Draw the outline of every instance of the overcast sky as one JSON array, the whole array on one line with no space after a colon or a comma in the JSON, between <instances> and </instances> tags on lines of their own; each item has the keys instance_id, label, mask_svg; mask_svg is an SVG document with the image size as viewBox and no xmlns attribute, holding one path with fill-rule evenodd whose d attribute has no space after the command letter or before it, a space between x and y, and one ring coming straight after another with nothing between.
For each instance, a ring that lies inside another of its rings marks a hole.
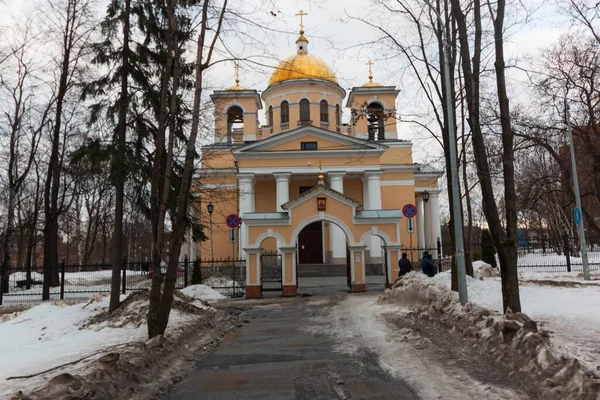
<instances>
[{"instance_id":1,"label":"overcast sky","mask_svg":"<svg viewBox=\"0 0 600 400\"><path fill-rule=\"evenodd\" d=\"M369 59L374 61L374 80L383 84L397 86L401 91L397 105L399 114L412 113L422 99L415 95L417 89L413 75L405 69L406 60L380 51L379 47L366 44L379 37L380 33L353 17L358 17L383 20L402 39L411 39L412 31L404 26L401 19L383 14L367 0L348 0L310 1L288 0L275 2L269 0L233 1L229 2L244 8L247 18L268 29L251 28L246 32L253 40L230 33L224 38L235 57L249 57L257 63L243 61L240 76L242 86L263 91L275 65L295 52L295 41L298 37L299 19L295 15L302 8L308 15L304 17L305 35L310 41L309 52L320 57L334 69L340 84L348 92L354 86L360 86L368 80L368 68L366 64ZM544 0L521 0L525 5L535 11L525 22L521 22L507 31L506 54L521 65L529 64L528 59L535 59L539 52L555 41L560 34L568 30L568 20L560 15L555 6ZM400 138L413 140L415 150L415 162L435 162L442 154L441 148L413 125L399 122ZM44 0L8 0L5 6L1 4L0 23L6 25L19 20L22 15L31 12L33 5ZM234 85L234 73L233 62L224 62L210 69L206 81L212 90ZM512 69L509 74L512 93L516 96L524 96L527 79L525 74ZM522 21L524 14L520 11L516 18ZM99 15L104 7L100 0ZM350 113L346 110L345 121ZM263 124L266 119L261 115Z\"/></svg>"}]
</instances>

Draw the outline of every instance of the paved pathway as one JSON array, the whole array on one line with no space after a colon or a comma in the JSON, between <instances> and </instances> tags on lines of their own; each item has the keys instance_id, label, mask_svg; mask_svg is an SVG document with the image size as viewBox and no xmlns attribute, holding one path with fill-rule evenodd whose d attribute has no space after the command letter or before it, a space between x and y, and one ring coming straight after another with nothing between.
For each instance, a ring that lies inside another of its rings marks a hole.
<instances>
[{"instance_id":1,"label":"paved pathway","mask_svg":"<svg viewBox=\"0 0 600 400\"><path fill-rule=\"evenodd\" d=\"M214 352L198 362L195 370L169 392L168 399L347 399L414 399L418 398L412 388L404 382L392 377L380 367L377 354L365 349L351 355L333 350L340 345L333 336L322 333L329 329L328 311L349 296L342 285L323 286L305 279L300 285L301 293L314 293L314 296L289 299L270 299L232 303L244 309L244 319L250 322L226 338ZM368 291L381 291L382 282L369 284ZM327 296L315 295L327 292Z\"/></svg>"}]
</instances>

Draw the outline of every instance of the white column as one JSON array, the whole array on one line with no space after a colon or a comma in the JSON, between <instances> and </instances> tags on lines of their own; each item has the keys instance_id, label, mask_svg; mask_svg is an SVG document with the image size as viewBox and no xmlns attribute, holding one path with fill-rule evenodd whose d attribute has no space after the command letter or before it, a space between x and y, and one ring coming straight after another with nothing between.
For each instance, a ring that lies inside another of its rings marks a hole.
<instances>
[{"instance_id":1,"label":"white column","mask_svg":"<svg viewBox=\"0 0 600 400\"><path fill-rule=\"evenodd\" d=\"M437 243L438 237L441 241L441 227L440 223L439 202L439 193L431 193L429 202L430 204L430 213L429 215L431 223L430 225L431 229L431 242L432 248L437 249ZM434 258L437 257L437 251L434 251Z\"/></svg>"},{"instance_id":2,"label":"white column","mask_svg":"<svg viewBox=\"0 0 600 400\"><path fill-rule=\"evenodd\" d=\"M332 262L341 261L345 262L346 258L345 239L345 234L340 227L330 222L330 246L332 257ZM343 194L343 179L345 175L345 172L328 172L328 177L330 181L330 188L338 192Z\"/></svg>"},{"instance_id":3,"label":"white column","mask_svg":"<svg viewBox=\"0 0 600 400\"><path fill-rule=\"evenodd\" d=\"M289 201L289 182L291 174L289 173L274 173L273 175L276 181L276 211L281 212L285 211L280 206Z\"/></svg>"},{"instance_id":4,"label":"white column","mask_svg":"<svg viewBox=\"0 0 600 400\"><path fill-rule=\"evenodd\" d=\"M363 210L365 210L369 209L368 200L368 180L365 175L361 178L363 190Z\"/></svg>"},{"instance_id":5,"label":"white column","mask_svg":"<svg viewBox=\"0 0 600 400\"><path fill-rule=\"evenodd\" d=\"M424 202L422 196L416 197L417 213L416 221L417 239L417 247L421 249L425 248L425 236L424 213Z\"/></svg>"},{"instance_id":6,"label":"white column","mask_svg":"<svg viewBox=\"0 0 600 400\"><path fill-rule=\"evenodd\" d=\"M239 184L239 205L240 215L242 219L242 223L240 231L239 246L240 246L239 255L245 255L243 249L248 248L248 226L243 222L244 218L244 213L250 212L254 212L254 180L255 182L254 174L238 174Z\"/></svg>"},{"instance_id":7,"label":"white column","mask_svg":"<svg viewBox=\"0 0 600 400\"><path fill-rule=\"evenodd\" d=\"M378 210L382 209L381 194L380 177L382 173L381 171L368 171L365 173L368 184L367 185L368 210ZM379 237L372 235L370 241L370 245L369 245L371 261L378 261L382 257L381 244L382 246L381 240Z\"/></svg>"}]
</instances>

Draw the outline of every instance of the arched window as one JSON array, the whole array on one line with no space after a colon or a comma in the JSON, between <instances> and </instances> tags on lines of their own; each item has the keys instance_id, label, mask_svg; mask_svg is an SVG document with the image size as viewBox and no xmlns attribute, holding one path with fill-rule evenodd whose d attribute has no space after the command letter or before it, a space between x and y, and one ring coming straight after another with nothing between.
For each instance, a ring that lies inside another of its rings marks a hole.
<instances>
[{"instance_id":1,"label":"arched window","mask_svg":"<svg viewBox=\"0 0 600 400\"><path fill-rule=\"evenodd\" d=\"M273 128L273 107L271 106L269 106L268 113L268 123L269 127Z\"/></svg>"},{"instance_id":2,"label":"arched window","mask_svg":"<svg viewBox=\"0 0 600 400\"><path fill-rule=\"evenodd\" d=\"M227 111L227 143L230 144L233 142L242 141L243 139L243 110L238 106L231 106Z\"/></svg>"},{"instance_id":3,"label":"arched window","mask_svg":"<svg viewBox=\"0 0 600 400\"><path fill-rule=\"evenodd\" d=\"M378 141L379 140L383 140L385 138L384 131L384 111L383 106L375 102L368 105L368 114L367 119L369 140L375 140L376 137Z\"/></svg>"},{"instance_id":4,"label":"arched window","mask_svg":"<svg viewBox=\"0 0 600 400\"><path fill-rule=\"evenodd\" d=\"M282 101L280 108L281 118L281 124L289 124L289 105L288 101Z\"/></svg>"},{"instance_id":5,"label":"arched window","mask_svg":"<svg viewBox=\"0 0 600 400\"><path fill-rule=\"evenodd\" d=\"M298 124L302 126L306 125L310 125L311 120L310 119L310 104L309 100L305 99L303 99L299 102L300 120L300 124Z\"/></svg>"},{"instance_id":6,"label":"arched window","mask_svg":"<svg viewBox=\"0 0 600 400\"><path fill-rule=\"evenodd\" d=\"M321 100L320 105L320 121L323 123L329 123L329 111L328 102L325 100Z\"/></svg>"},{"instance_id":7,"label":"arched window","mask_svg":"<svg viewBox=\"0 0 600 400\"><path fill-rule=\"evenodd\" d=\"M337 131L340 132L341 126L341 117L340 108L339 104L336 104L336 108L335 112L336 122Z\"/></svg>"}]
</instances>

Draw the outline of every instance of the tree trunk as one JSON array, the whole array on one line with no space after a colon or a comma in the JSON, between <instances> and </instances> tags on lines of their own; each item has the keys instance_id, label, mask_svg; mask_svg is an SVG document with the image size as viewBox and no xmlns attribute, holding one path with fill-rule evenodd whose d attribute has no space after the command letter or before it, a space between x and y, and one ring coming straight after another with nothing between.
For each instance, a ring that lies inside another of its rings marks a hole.
<instances>
[{"instance_id":1,"label":"tree trunk","mask_svg":"<svg viewBox=\"0 0 600 400\"><path fill-rule=\"evenodd\" d=\"M162 277L160 267L163 256L164 244L164 220L166 209L166 203L163 207L165 184L165 170L173 167L166 164L165 138L169 84L171 80L171 72L173 64L173 39L175 26L173 26L175 0L167 0L168 26L165 38L167 44L166 55L166 64L162 74L162 81L158 127L155 139L155 155L152 176L150 202L153 235L152 258L152 272L153 270L148 317L148 334L151 338L163 333L160 323L160 309Z\"/></svg>"},{"instance_id":2,"label":"tree trunk","mask_svg":"<svg viewBox=\"0 0 600 400\"><path fill-rule=\"evenodd\" d=\"M511 126L511 121L509 101L506 90L505 64L503 42L503 27L505 8L505 0L497 0L497 13L494 22L495 51L496 55L495 66L502 132L503 154L503 168L506 215L506 234L502 236L501 247L497 247L501 266L503 304L505 312L509 307L514 312L521 311L517 265L517 245L518 241L517 230L517 199L515 187L514 154L514 133Z\"/></svg>"},{"instance_id":3,"label":"tree trunk","mask_svg":"<svg viewBox=\"0 0 600 400\"><path fill-rule=\"evenodd\" d=\"M125 166L126 129L128 100L129 51L130 21L130 0L125 0L124 18L123 25L123 46L121 88L119 108L117 148L117 153L114 159L112 171L115 182L115 214L113 238L112 267L111 292L109 312L111 312L118 308L120 303L121 275L123 256L123 217L124 195L126 175Z\"/></svg>"}]
</instances>

